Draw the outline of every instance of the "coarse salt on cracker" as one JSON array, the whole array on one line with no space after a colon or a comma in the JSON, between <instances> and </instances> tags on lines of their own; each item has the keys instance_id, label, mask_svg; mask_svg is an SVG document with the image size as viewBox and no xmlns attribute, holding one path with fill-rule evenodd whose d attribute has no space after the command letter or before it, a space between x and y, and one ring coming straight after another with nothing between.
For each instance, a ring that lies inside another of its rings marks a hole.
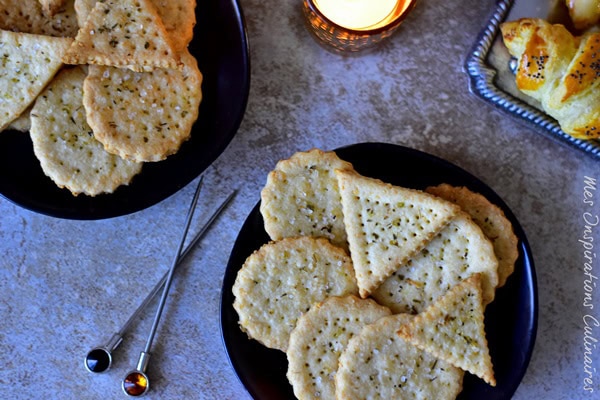
<instances>
[{"instance_id":1,"label":"coarse salt on cracker","mask_svg":"<svg viewBox=\"0 0 600 400\"><path fill-rule=\"evenodd\" d=\"M331 297L321 303L314 304L309 311L302 315L290 335L289 345L286 352L288 361L287 377L293 387L294 393L299 400L316 398L335 399L335 376L338 366L339 357L352 337L360 332L364 326L392 313L389 309L378 304L370 299L362 299L351 295L344 297Z\"/></svg>"},{"instance_id":2,"label":"coarse salt on cracker","mask_svg":"<svg viewBox=\"0 0 600 400\"><path fill-rule=\"evenodd\" d=\"M60 187L66 187L75 195L82 193L92 196L103 193L111 193L121 185L127 184L141 169L142 164L127 161L106 152L101 144L94 139L90 128L87 124L82 104L82 89L85 73L81 67L63 69L47 88L40 95L31 111L31 136L35 155L39 160L44 173L48 176Z\"/></svg>"},{"instance_id":3,"label":"coarse salt on cracker","mask_svg":"<svg viewBox=\"0 0 600 400\"><path fill-rule=\"evenodd\" d=\"M18 32L61 37L75 37L79 28L76 17L73 0L67 0L65 7L51 16L45 14L39 1L37 0L0 0L0 29Z\"/></svg>"},{"instance_id":4,"label":"coarse salt on cracker","mask_svg":"<svg viewBox=\"0 0 600 400\"><path fill-rule=\"evenodd\" d=\"M457 187L446 184L441 184L434 187L430 187L426 189L427 192L445 199L459 205L480 227L485 235L492 241L495 253L498 260L498 287L503 287L508 278L514 271L515 263L518 258L518 239L514 233L512 224L501 209L482 195L472 191L466 187Z\"/></svg>"},{"instance_id":5,"label":"coarse salt on cracker","mask_svg":"<svg viewBox=\"0 0 600 400\"><path fill-rule=\"evenodd\" d=\"M25 111L54 76L62 65L61 57L68 48L73 39L4 31L0 31L0 131L4 129Z\"/></svg>"},{"instance_id":6,"label":"coarse salt on cracker","mask_svg":"<svg viewBox=\"0 0 600 400\"><path fill-rule=\"evenodd\" d=\"M444 361L440 360L399 337L396 333L401 326L410 322L413 317L407 314L397 314L384 317L365 327L351 339L340 357L338 370L335 378L336 400L365 399L379 400L400 399L425 400L448 400L455 399L462 389L463 371Z\"/></svg>"},{"instance_id":7,"label":"coarse salt on cracker","mask_svg":"<svg viewBox=\"0 0 600 400\"><path fill-rule=\"evenodd\" d=\"M288 238L266 244L249 256L238 273L232 290L235 297L233 305L239 316L240 327L251 337L268 347L281 350L285 352L288 346L289 336L300 316L309 310L314 303L320 302L331 296L343 296L358 293L350 258L344 251L322 238L301 237Z\"/></svg>"},{"instance_id":8,"label":"coarse salt on cracker","mask_svg":"<svg viewBox=\"0 0 600 400\"><path fill-rule=\"evenodd\" d=\"M88 75L84 84L84 103L88 120L96 138L103 144L108 151L126 159L141 162L161 161L178 151L183 142L189 139L192 127L198 116L202 95L201 85L202 77L195 58L187 51L181 55L185 65L182 70L164 69L156 69L150 72L135 72L127 69L98 66L90 66Z\"/></svg>"},{"instance_id":9,"label":"coarse salt on cracker","mask_svg":"<svg viewBox=\"0 0 600 400\"><path fill-rule=\"evenodd\" d=\"M138 71L142 71L154 68L182 68L181 63L155 7L150 0L108 0L97 2L87 18L84 26L81 27L69 51L64 55L63 60L66 64L90 64L120 67L125 67Z\"/></svg>"},{"instance_id":10,"label":"coarse salt on cracker","mask_svg":"<svg viewBox=\"0 0 600 400\"><path fill-rule=\"evenodd\" d=\"M361 297L365 298L396 270L421 249L457 214L460 208L451 203L420 191L391 185L376 179L362 176L353 171L337 170L336 174L339 184L345 223L351 255L356 272Z\"/></svg>"},{"instance_id":11,"label":"coarse salt on cracker","mask_svg":"<svg viewBox=\"0 0 600 400\"><path fill-rule=\"evenodd\" d=\"M498 281L497 270L498 263L491 243L478 226L472 220L469 215L461 211L424 248L410 259L405 265L401 266L371 294L380 303L390 308L394 312L419 313L454 286L473 274L478 272L482 274L482 283L484 304L488 304L494 299L496 286Z\"/></svg>"},{"instance_id":12,"label":"coarse salt on cracker","mask_svg":"<svg viewBox=\"0 0 600 400\"><path fill-rule=\"evenodd\" d=\"M296 153L288 159L279 161L274 170L269 173L265 187L261 190L261 201L260 210L264 220L265 230L274 241L285 237L304 236L325 237L334 244L344 248L348 249L340 195L334 169L352 169L352 164L342 160L333 152L327 152L317 149L313 149L309 151Z\"/></svg>"},{"instance_id":13,"label":"coarse salt on cracker","mask_svg":"<svg viewBox=\"0 0 600 400\"><path fill-rule=\"evenodd\" d=\"M480 274L475 274L454 287L409 323L400 327L397 333L404 339L435 356L479 377L492 386L496 385L492 363L485 334Z\"/></svg>"}]
</instances>

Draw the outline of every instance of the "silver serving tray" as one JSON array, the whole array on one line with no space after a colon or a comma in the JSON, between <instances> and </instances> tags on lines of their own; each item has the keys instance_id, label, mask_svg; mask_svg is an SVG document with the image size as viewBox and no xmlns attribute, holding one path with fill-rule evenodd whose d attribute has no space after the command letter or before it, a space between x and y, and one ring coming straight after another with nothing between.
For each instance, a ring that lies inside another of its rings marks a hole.
<instances>
[{"instance_id":1,"label":"silver serving tray","mask_svg":"<svg viewBox=\"0 0 600 400\"><path fill-rule=\"evenodd\" d=\"M545 113L537 101L518 91L515 84L515 78L511 68L511 57L502 41L499 27L502 22L514 20L525 17L539 17L555 22L558 14L559 0L498 0L496 7L486 25L479 35L466 60L465 69L469 77L469 87L470 91L485 101L525 122L539 132L570 147L577 149L594 158L600 160L600 140L583 140L574 138L562 131L557 121Z\"/></svg>"}]
</instances>

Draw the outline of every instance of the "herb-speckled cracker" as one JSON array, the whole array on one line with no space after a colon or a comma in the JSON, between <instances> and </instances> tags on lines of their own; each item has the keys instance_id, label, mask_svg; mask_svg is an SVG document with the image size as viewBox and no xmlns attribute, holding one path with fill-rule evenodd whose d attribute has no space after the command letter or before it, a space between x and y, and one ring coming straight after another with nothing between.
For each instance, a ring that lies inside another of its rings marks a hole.
<instances>
[{"instance_id":1,"label":"herb-speckled cracker","mask_svg":"<svg viewBox=\"0 0 600 400\"><path fill-rule=\"evenodd\" d=\"M61 57L70 45L72 39L5 31L0 31L0 131L4 129L25 111L56 73L62 65Z\"/></svg>"},{"instance_id":2,"label":"herb-speckled cracker","mask_svg":"<svg viewBox=\"0 0 600 400\"><path fill-rule=\"evenodd\" d=\"M371 294L378 302L391 308L393 312L419 313L454 286L478 271L482 275L482 283L484 304L488 304L494 299L496 286L498 281L497 270L498 263L491 243L481 230L465 212L460 212L454 219L427 244L425 248L418 253L396 271L379 287Z\"/></svg>"},{"instance_id":3,"label":"herb-speckled cracker","mask_svg":"<svg viewBox=\"0 0 600 400\"><path fill-rule=\"evenodd\" d=\"M127 161L106 152L101 144L95 140L85 118L85 114L82 104L82 89L85 73L81 67L62 70L46 89L40 94L31 111L31 136L36 157L40 160L43 171L60 187L66 187L75 195L82 193L92 196L102 193L111 193L120 185L126 184L141 170L141 164Z\"/></svg>"},{"instance_id":4,"label":"herb-speckled cracker","mask_svg":"<svg viewBox=\"0 0 600 400\"><path fill-rule=\"evenodd\" d=\"M73 0L67 0L64 9L56 13L51 17L45 14L39 1L37 0L0 0L0 29L26 33L63 37L75 37L79 29L73 4Z\"/></svg>"},{"instance_id":5,"label":"herb-speckled cracker","mask_svg":"<svg viewBox=\"0 0 600 400\"><path fill-rule=\"evenodd\" d=\"M202 97L201 85L202 75L198 68L195 58L186 51L181 55L185 65L182 70L156 69L150 72L134 72L130 70L110 67L90 66L89 73L84 85L84 104L87 114L88 122L97 138L109 152L134 161L159 161L178 151L182 143L190 137L192 127L197 118Z\"/></svg>"},{"instance_id":6,"label":"herb-speckled cracker","mask_svg":"<svg viewBox=\"0 0 600 400\"><path fill-rule=\"evenodd\" d=\"M340 187L344 217L350 250L357 277L361 297L365 298L396 270L415 254L456 215L460 208L454 204L420 191L390 185L379 180L362 176L355 172L338 170L336 173Z\"/></svg>"},{"instance_id":7,"label":"herb-speckled cracker","mask_svg":"<svg viewBox=\"0 0 600 400\"><path fill-rule=\"evenodd\" d=\"M66 64L94 64L119 67L125 67L139 71L155 68L181 68L181 63L155 7L150 0L107 0L97 2L87 18L84 26L81 27L69 51L64 55L63 60Z\"/></svg>"},{"instance_id":8,"label":"herb-speckled cracker","mask_svg":"<svg viewBox=\"0 0 600 400\"><path fill-rule=\"evenodd\" d=\"M359 333L363 326L374 322L380 318L391 314L389 309L378 304L370 299L362 299L352 295L345 297L330 297L325 302L313 305L309 311L300 317L295 328L291 333L287 351L288 365L287 377L294 389L294 393L299 400L316 398L335 399L335 376L338 366L339 357L350 339L355 335Z\"/></svg>"},{"instance_id":9,"label":"herb-speckled cracker","mask_svg":"<svg viewBox=\"0 0 600 400\"><path fill-rule=\"evenodd\" d=\"M260 210L264 219L265 230L274 241L285 237L304 236L324 237L340 247L347 248L347 243L341 203L337 180L334 169L353 169L351 164L338 158L334 152L325 152L318 149L314 149L306 152L298 152L288 159L278 162L275 169L269 173L266 184L261 193L261 203Z\"/></svg>"},{"instance_id":10,"label":"herb-speckled cracker","mask_svg":"<svg viewBox=\"0 0 600 400\"><path fill-rule=\"evenodd\" d=\"M493 368L485 334L480 274L474 274L450 290L422 313L415 316L411 322L399 328L398 333L401 337L418 347L466 371L478 376L492 386L496 385Z\"/></svg>"},{"instance_id":11,"label":"herb-speckled cracker","mask_svg":"<svg viewBox=\"0 0 600 400\"><path fill-rule=\"evenodd\" d=\"M459 205L462 209L468 213L481 228L486 236L492 241L495 253L498 260L498 276L499 280L498 287L502 287L506 282L507 278L513 273L515 264L518 257L518 240L513 231L512 224L506 217L503 211L497 206L493 204L481 194L473 192L465 187L455 187L448 184L442 184L438 186L426 188L426 191L440 197Z\"/></svg>"},{"instance_id":12,"label":"herb-speckled cracker","mask_svg":"<svg viewBox=\"0 0 600 400\"><path fill-rule=\"evenodd\" d=\"M240 327L252 338L271 348L286 351L290 333L294 328L299 317L315 303L320 302L331 296L342 296L358 293L351 260L343 250L330 244L327 240L320 238L300 237L285 239L267 244L249 256L238 273L233 288L235 299L233 305L239 316Z\"/></svg>"},{"instance_id":13,"label":"herb-speckled cracker","mask_svg":"<svg viewBox=\"0 0 600 400\"><path fill-rule=\"evenodd\" d=\"M339 368L336 377L336 400L360 399L383 400L400 399L423 400L446 400L455 399L462 389L463 371L444 361L440 360L400 338L396 333L401 326L411 321L413 317L407 314L398 314L382 318L372 324L365 326L360 333L352 338L340 358Z\"/></svg>"},{"instance_id":14,"label":"herb-speckled cracker","mask_svg":"<svg viewBox=\"0 0 600 400\"><path fill-rule=\"evenodd\" d=\"M152 0L152 3L155 5L173 45L174 49L178 52L185 49L192 39L193 35L193 31L196 21L196 16L195 12L196 0ZM75 8L79 24L83 26L89 14L98 0L75 0Z\"/></svg>"}]
</instances>

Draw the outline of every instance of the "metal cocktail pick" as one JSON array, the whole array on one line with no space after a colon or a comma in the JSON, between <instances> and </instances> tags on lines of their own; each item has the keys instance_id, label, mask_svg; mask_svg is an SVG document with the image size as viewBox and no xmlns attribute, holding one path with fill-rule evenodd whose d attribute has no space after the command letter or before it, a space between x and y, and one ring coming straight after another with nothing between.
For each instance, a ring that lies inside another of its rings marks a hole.
<instances>
[{"instance_id":1,"label":"metal cocktail pick","mask_svg":"<svg viewBox=\"0 0 600 400\"><path fill-rule=\"evenodd\" d=\"M201 185L200 181L193 198L187 217L186 222L179 246L167 276L154 320L144 349L140 354L136 369L127 373L122 383L122 388L127 395L134 396L140 396L146 393L149 388L149 380L145 372L149 363L150 355L150 351L152 344L168 294L178 259L184 244L185 240L197 202L199 196Z\"/></svg>"},{"instance_id":2,"label":"metal cocktail pick","mask_svg":"<svg viewBox=\"0 0 600 400\"><path fill-rule=\"evenodd\" d=\"M112 363L112 352L122 343L124 334L129 330L131 325L138 317L141 312L146 309L149 304L157 295L167 279L168 271L161 279L124 324L117 333L112 336L106 345L94 348L87 354L84 365L89 372L100 373L107 371L110 367ZM176 265L179 266L190 252L200 240L214 221L222 212L232 199L236 192L234 191L225 199L209 218L190 242L184 251L180 254Z\"/></svg>"}]
</instances>

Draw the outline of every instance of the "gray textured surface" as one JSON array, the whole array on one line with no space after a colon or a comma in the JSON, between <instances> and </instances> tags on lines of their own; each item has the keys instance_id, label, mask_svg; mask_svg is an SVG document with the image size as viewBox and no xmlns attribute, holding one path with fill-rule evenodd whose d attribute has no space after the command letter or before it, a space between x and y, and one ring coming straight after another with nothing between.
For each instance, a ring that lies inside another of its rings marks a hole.
<instances>
[{"instance_id":1,"label":"gray textured surface","mask_svg":"<svg viewBox=\"0 0 600 400\"><path fill-rule=\"evenodd\" d=\"M470 95L462 68L464 59L495 2L422 0L401 28L378 52L355 58L345 58L328 53L316 44L302 25L300 1L242 0L251 47L252 83L246 117L230 146L207 172L200 208L213 206L231 188L240 188L240 194L177 275L156 340L150 373L154 387L148 398L250 399L229 365L220 337L219 302L224 269L238 231L256 201L267 174L277 160L313 147L329 149L356 142L379 141L400 144L438 155L472 172L494 189L514 211L529 238L537 269L539 292L539 331L533 358L515 399L591 399L600 392L600 348L592 348L594 392L591 396L584 391L584 315L588 312L600 320L600 288L594 288L594 310L583 308L584 274L584 252L580 242L585 228L583 213L600 214L600 192L596 192L593 208L583 203L584 176L600 179L600 163L544 137ZM120 380L124 372L135 365L151 324L152 312L146 313L120 348L112 370L108 374L92 375L83 370L82 360L89 347L105 343L170 264L193 189L192 185L151 208L128 216L99 221L68 221L37 215L0 198L0 397L8 399L32 398L91 399L122 398ZM600 241L600 226L592 229L596 247ZM593 327L591 335L600 340L600 327ZM594 258L595 275L599 275L600 260Z\"/></svg>"}]
</instances>

